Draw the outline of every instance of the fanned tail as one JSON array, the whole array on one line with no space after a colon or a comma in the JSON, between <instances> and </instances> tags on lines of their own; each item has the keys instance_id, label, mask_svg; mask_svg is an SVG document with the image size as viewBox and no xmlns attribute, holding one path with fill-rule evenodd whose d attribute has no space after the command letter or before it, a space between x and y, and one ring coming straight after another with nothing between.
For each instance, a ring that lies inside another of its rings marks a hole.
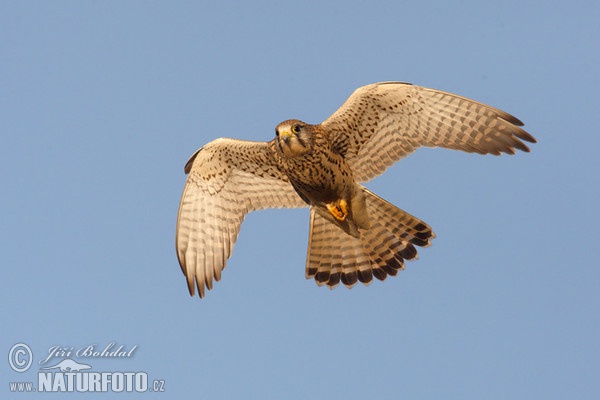
<instances>
[{"instance_id":1,"label":"fanned tail","mask_svg":"<svg viewBox=\"0 0 600 400\"><path fill-rule=\"evenodd\" d=\"M327 285L331 288L336 287L340 281L347 287L351 287L359 281L367 285L375 278L383 280L389 275L395 276L399 270L404 269L404 261L417 258L416 246L428 246L435 235L429 225L386 201L364 188L366 203L371 225L369 229L361 229L359 238L350 236L341 229L323 217L312 207L310 214L310 228L306 269L306 277L315 279L318 285Z\"/></svg>"}]
</instances>

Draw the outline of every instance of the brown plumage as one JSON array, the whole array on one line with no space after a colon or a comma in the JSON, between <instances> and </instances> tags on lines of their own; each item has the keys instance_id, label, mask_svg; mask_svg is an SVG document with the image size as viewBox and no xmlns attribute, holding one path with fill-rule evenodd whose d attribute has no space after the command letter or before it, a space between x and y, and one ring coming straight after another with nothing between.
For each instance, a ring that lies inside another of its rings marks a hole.
<instances>
[{"instance_id":1,"label":"brown plumage","mask_svg":"<svg viewBox=\"0 0 600 400\"><path fill-rule=\"evenodd\" d=\"M247 212L265 208L310 206L310 229L305 277L315 279L318 284L334 287L341 282L350 288L358 281L368 284L375 278L382 280L404 268L404 261L417 257L415 246L427 246L435 235L427 224L378 197L359 184L377 176L398 160L422 146L446 148L484 154L514 154L516 149L529 152L524 142L535 143L535 139L521 128L521 121L498 109L449 93L398 82L385 82L358 88L335 113L320 125L312 125L296 120L287 120L277 125L275 138L269 142L253 142L230 139L218 139L209 143L195 153L184 167L189 174L179 208L176 243L178 259L192 296L197 288L200 297L218 281L235 244L241 223Z\"/></svg>"}]
</instances>

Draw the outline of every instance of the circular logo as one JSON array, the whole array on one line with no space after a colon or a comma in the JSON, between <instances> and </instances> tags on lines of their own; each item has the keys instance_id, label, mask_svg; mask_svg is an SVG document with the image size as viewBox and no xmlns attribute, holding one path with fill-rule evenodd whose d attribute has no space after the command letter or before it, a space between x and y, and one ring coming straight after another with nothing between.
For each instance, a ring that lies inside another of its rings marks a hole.
<instances>
[{"instance_id":1,"label":"circular logo","mask_svg":"<svg viewBox=\"0 0 600 400\"><path fill-rule=\"evenodd\" d=\"M8 360L11 367L14 371L21 373L27 371L30 367L32 363L33 359L33 355L31 349L27 344L22 343L18 343L13 345L9 352L8 356Z\"/></svg>"}]
</instances>

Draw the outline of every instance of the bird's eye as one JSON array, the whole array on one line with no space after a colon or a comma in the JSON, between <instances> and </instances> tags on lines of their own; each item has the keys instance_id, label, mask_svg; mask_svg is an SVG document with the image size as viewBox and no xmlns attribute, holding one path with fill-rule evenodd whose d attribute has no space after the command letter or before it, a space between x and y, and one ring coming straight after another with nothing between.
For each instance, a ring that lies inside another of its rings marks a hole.
<instances>
[{"instance_id":1,"label":"bird's eye","mask_svg":"<svg viewBox=\"0 0 600 400\"><path fill-rule=\"evenodd\" d=\"M298 133L300 133L300 127L299 125L295 125L292 127L292 131L297 134Z\"/></svg>"}]
</instances>

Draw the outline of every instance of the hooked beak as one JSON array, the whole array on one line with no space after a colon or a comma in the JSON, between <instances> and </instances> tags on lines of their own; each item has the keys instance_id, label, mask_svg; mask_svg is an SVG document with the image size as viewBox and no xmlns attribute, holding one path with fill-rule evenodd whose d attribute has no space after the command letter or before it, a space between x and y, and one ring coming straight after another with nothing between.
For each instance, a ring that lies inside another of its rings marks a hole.
<instances>
[{"instance_id":1,"label":"hooked beak","mask_svg":"<svg viewBox=\"0 0 600 400\"><path fill-rule=\"evenodd\" d=\"M282 131L279 135L280 139L287 143L290 139L292 135L291 134L289 131Z\"/></svg>"}]
</instances>

